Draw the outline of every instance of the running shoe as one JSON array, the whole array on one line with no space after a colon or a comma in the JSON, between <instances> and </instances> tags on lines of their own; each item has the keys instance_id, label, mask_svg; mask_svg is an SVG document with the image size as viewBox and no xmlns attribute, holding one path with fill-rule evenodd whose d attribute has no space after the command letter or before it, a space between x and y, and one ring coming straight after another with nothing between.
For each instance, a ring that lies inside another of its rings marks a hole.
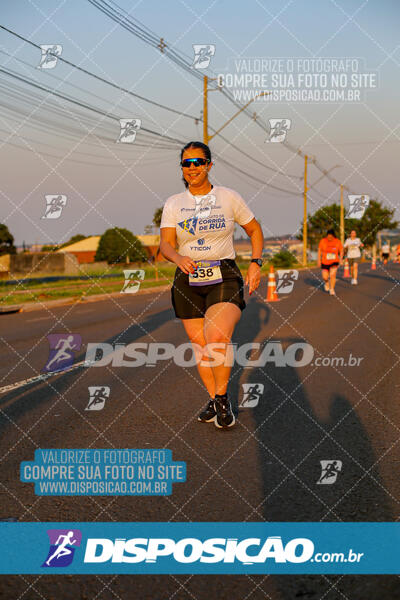
<instances>
[{"instance_id":1,"label":"running shoe","mask_svg":"<svg viewBox=\"0 0 400 600\"><path fill-rule=\"evenodd\" d=\"M351 283L353 285L357 284L357 282L355 278L352 278Z\"/></svg>"},{"instance_id":2,"label":"running shoe","mask_svg":"<svg viewBox=\"0 0 400 600\"><path fill-rule=\"evenodd\" d=\"M206 423L214 421L215 418L217 413L216 412L213 399L210 399L209 403L207 405L204 410L200 413L198 417L198 421Z\"/></svg>"},{"instance_id":3,"label":"running shoe","mask_svg":"<svg viewBox=\"0 0 400 600\"><path fill-rule=\"evenodd\" d=\"M214 423L217 428L227 428L232 427L235 423L235 417L232 411L231 403L228 399L226 394L222 395L215 395L215 404L216 415Z\"/></svg>"},{"instance_id":4,"label":"running shoe","mask_svg":"<svg viewBox=\"0 0 400 600\"><path fill-rule=\"evenodd\" d=\"M327 292L329 292L330 289L329 282L326 282L324 285L324 290Z\"/></svg>"},{"instance_id":5,"label":"running shoe","mask_svg":"<svg viewBox=\"0 0 400 600\"><path fill-rule=\"evenodd\" d=\"M334 289L330 289L330 292L329 292L331 296L335 296L336 295Z\"/></svg>"}]
</instances>

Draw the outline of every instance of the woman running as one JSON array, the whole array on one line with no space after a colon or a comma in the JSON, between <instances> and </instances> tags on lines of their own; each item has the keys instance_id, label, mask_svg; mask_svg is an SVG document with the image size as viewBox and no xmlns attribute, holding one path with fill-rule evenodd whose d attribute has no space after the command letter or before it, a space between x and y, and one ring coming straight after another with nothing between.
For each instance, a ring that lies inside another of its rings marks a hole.
<instances>
[{"instance_id":1,"label":"woman running","mask_svg":"<svg viewBox=\"0 0 400 600\"><path fill-rule=\"evenodd\" d=\"M235 222L241 225L250 238L252 246L252 259L245 281L251 295L258 287L262 263L261 259L264 241L261 226L238 192L225 187L212 185L207 177L212 166L211 153L208 146L200 142L190 142L181 150L181 165L186 191L169 197L164 206L160 228L161 236L160 250L164 257L177 265L171 294L173 307L177 318L181 319L190 341L200 349L203 360L196 360L199 374L209 394L209 402L197 419L202 422L214 422L217 428L231 428L236 422L227 393L227 389L231 367L224 364L226 355L234 329L241 316L241 312L245 307L242 275L235 261L233 238ZM213 361L207 367L210 345L214 345L222 355L221 360Z\"/></svg>"},{"instance_id":2,"label":"woman running","mask_svg":"<svg viewBox=\"0 0 400 600\"><path fill-rule=\"evenodd\" d=\"M343 254L343 247L339 239L336 238L335 233L333 229L329 229L325 238L322 238L319 244L318 251L318 265L321 269L324 282L324 289L332 295L335 296L335 292L336 274L338 266L342 264Z\"/></svg>"},{"instance_id":3,"label":"woman running","mask_svg":"<svg viewBox=\"0 0 400 600\"><path fill-rule=\"evenodd\" d=\"M347 238L344 244L344 249L347 253L346 255L348 259L350 267L351 273L351 284L356 285L358 284L358 264L361 258L361 249L364 245L358 237L356 231L352 230L349 238Z\"/></svg>"},{"instance_id":4,"label":"woman running","mask_svg":"<svg viewBox=\"0 0 400 600\"><path fill-rule=\"evenodd\" d=\"M390 256L390 244L386 239L383 244L381 250L381 259L386 266Z\"/></svg>"}]
</instances>

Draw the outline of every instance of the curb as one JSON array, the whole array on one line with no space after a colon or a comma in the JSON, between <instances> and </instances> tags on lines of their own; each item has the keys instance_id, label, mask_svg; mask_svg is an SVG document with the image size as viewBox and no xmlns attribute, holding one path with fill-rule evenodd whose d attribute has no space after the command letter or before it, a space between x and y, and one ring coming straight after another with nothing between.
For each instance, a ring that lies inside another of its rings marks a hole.
<instances>
[{"instance_id":1,"label":"curb","mask_svg":"<svg viewBox=\"0 0 400 600\"><path fill-rule=\"evenodd\" d=\"M41 310L46 308L50 308L74 304L84 304L108 299L111 297L117 297L121 296L121 292L114 292L107 294L102 294L85 297L72 297L55 300L51 300L43 302L32 302L19 305L19 312L31 312L37 310ZM163 292L170 289L170 285L166 286L157 286L140 290L134 296L143 295L159 291ZM9 314L14 311L11 310L8 312L1 311L5 314ZM12 309L13 305L10 305L10 309Z\"/></svg>"}]
</instances>

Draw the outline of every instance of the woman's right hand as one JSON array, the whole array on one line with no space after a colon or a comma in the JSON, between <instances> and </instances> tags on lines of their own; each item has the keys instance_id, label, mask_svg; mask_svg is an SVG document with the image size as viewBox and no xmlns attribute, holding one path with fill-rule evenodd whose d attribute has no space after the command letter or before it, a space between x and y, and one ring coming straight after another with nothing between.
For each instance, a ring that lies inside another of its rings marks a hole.
<instances>
[{"instance_id":1,"label":"woman's right hand","mask_svg":"<svg viewBox=\"0 0 400 600\"><path fill-rule=\"evenodd\" d=\"M179 255L175 262L178 267L186 274L193 273L194 271L197 267L196 263L190 258L187 256L183 256Z\"/></svg>"}]
</instances>

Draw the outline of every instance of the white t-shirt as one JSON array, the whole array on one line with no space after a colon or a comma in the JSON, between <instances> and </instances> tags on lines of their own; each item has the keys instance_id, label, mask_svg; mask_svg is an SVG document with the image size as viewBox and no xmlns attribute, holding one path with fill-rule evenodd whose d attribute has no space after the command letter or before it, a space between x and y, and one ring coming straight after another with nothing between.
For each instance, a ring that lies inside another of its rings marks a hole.
<instances>
[{"instance_id":1,"label":"white t-shirt","mask_svg":"<svg viewBox=\"0 0 400 600\"><path fill-rule=\"evenodd\" d=\"M386 253L389 254L390 252L390 245L388 244L383 244L382 247L382 253Z\"/></svg>"},{"instance_id":2,"label":"white t-shirt","mask_svg":"<svg viewBox=\"0 0 400 600\"><path fill-rule=\"evenodd\" d=\"M348 248L347 254L348 258L358 258L362 255L361 254L360 250L361 242L360 238L350 238L350 237L346 239L344 246L346 248Z\"/></svg>"},{"instance_id":3,"label":"white t-shirt","mask_svg":"<svg viewBox=\"0 0 400 600\"><path fill-rule=\"evenodd\" d=\"M194 260L211 260L234 259L235 255L233 243L234 224L245 225L253 219L254 215L240 195L235 191L225 187L218 186L212 188L209 194L194 197L188 190L169 197L164 205L160 228L175 227L177 237L178 251L181 255L188 256Z\"/></svg>"}]
</instances>

